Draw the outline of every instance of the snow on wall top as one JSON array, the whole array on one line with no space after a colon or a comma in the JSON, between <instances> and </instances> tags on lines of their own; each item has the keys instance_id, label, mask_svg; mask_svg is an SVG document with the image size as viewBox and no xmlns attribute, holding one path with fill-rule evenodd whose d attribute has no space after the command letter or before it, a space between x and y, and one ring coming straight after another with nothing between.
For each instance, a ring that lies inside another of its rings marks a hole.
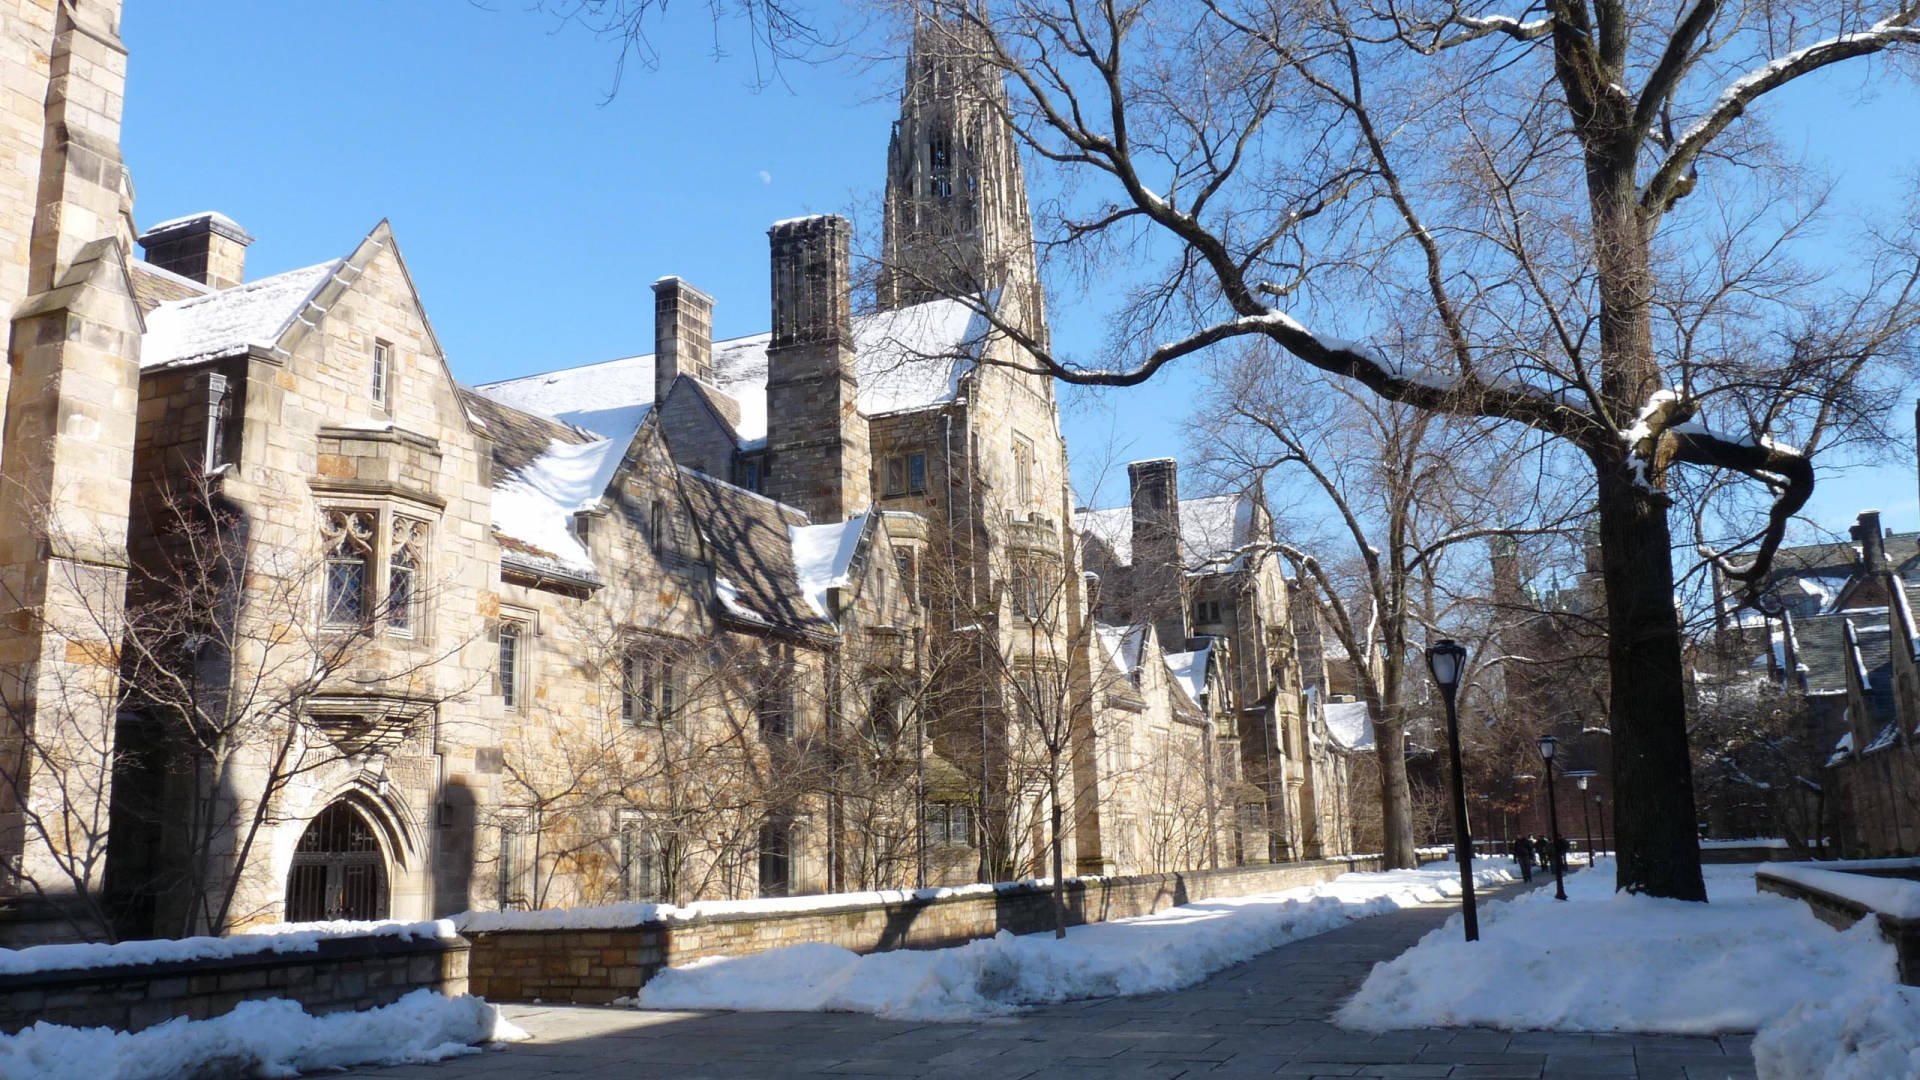
<instances>
[{"instance_id":1,"label":"snow on wall top","mask_svg":"<svg viewBox=\"0 0 1920 1080\"><path fill-rule=\"evenodd\" d=\"M1197 706L1206 690L1207 664L1211 646L1189 652L1165 654L1163 658L1176 683Z\"/></svg>"},{"instance_id":2,"label":"snow on wall top","mask_svg":"<svg viewBox=\"0 0 1920 1080\"><path fill-rule=\"evenodd\" d=\"M1756 870L1757 876L1769 876L1834 895L1892 917L1902 919L1920 919L1920 882L1896 878L1878 877L1847 870L1920 869L1920 859L1883 859L1805 863L1762 863Z\"/></svg>"},{"instance_id":3,"label":"snow on wall top","mask_svg":"<svg viewBox=\"0 0 1920 1080\"><path fill-rule=\"evenodd\" d=\"M1374 730L1367 704L1363 702L1330 702L1323 705L1322 714L1331 738L1344 750L1371 750L1375 744Z\"/></svg>"},{"instance_id":4,"label":"snow on wall top","mask_svg":"<svg viewBox=\"0 0 1920 1080\"><path fill-rule=\"evenodd\" d=\"M826 599L829 589L850 585L850 569L869 515L870 511L855 515L844 522L815 525L790 526L788 531L792 545L795 574L802 592L810 605L823 618L833 618Z\"/></svg>"},{"instance_id":5,"label":"snow on wall top","mask_svg":"<svg viewBox=\"0 0 1920 1080\"><path fill-rule=\"evenodd\" d=\"M174 963L267 953L312 952L322 940L345 937L390 936L405 938L452 938L456 932L451 920L417 922L390 920L367 922L339 921L266 925L225 937L204 936L179 939L133 940L115 944L93 943L43 945L16 949L0 949L0 975L17 975L37 972L114 967L139 964Z\"/></svg>"},{"instance_id":6,"label":"snow on wall top","mask_svg":"<svg viewBox=\"0 0 1920 1080\"><path fill-rule=\"evenodd\" d=\"M953 400L987 336L990 325L963 302L946 298L892 311L854 317L859 411L870 416L925 407ZM655 357L645 354L478 386L479 392L513 407L559 419L620 441L629 439L654 402ZM714 342L711 387L729 396L741 409L736 434L746 448L763 445L767 433L766 382L769 333Z\"/></svg>"},{"instance_id":7,"label":"snow on wall top","mask_svg":"<svg viewBox=\"0 0 1920 1080\"><path fill-rule=\"evenodd\" d=\"M1247 546L1257 540L1253 499L1243 493L1184 499L1179 501L1179 518L1184 562L1189 573L1222 573L1239 569L1245 565ZM1133 515L1131 506L1076 511L1075 529L1104 543L1121 566L1133 565L1132 539Z\"/></svg>"},{"instance_id":8,"label":"snow on wall top","mask_svg":"<svg viewBox=\"0 0 1920 1080\"><path fill-rule=\"evenodd\" d=\"M250 346L275 346L308 303L344 264L345 260L337 259L200 296L162 303L146 316L147 330L142 340L141 363L143 368L194 362L245 352Z\"/></svg>"}]
</instances>

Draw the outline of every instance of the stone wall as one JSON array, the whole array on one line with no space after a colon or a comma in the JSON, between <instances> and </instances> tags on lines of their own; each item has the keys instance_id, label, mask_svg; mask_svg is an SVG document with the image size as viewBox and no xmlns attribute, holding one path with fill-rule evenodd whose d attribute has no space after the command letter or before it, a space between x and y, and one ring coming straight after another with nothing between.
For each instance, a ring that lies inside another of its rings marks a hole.
<instances>
[{"instance_id":1,"label":"stone wall","mask_svg":"<svg viewBox=\"0 0 1920 1080\"><path fill-rule=\"evenodd\" d=\"M227 958L49 971L0 977L0 1033L11 1034L39 1020L72 1026L105 1026L124 1031L137 1031L176 1017L203 1019L224 1014L245 1000L276 998L292 999L314 1014L365 1009L389 1004L415 989L429 988L452 996L468 992L469 945L464 939L411 939L386 936L322 939L314 950L289 953L268 952Z\"/></svg>"},{"instance_id":2,"label":"stone wall","mask_svg":"<svg viewBox=\"0 0 1920 1080\"><path fill-rule=\"evenodd\" d=\"M1877 920L1884 940L1895 947L1897 969L1900 980L1905 985L1920 986L1920 921L1880 912L1860 900L1793 880L1784 875L1770 873L1764 865L1756 874L1756 890L1803 901L1817 919L1839 930L1847 930L1863 919L1871 917ZM1845 872L1871 877L1913 878L1915 871L1911 867L1903 869L1854 868Z\"/></svg>"},{"instance_id":3,"label":"stone wall","mask_svg":"<svg viewBox=\"0 0 1920 1080\"><path fill-rule=\"evenodd\" d=\"M901 948L940 948L988 937L1003 929L1022 935L1052 927L1051 894L1041 886L1010 886L993 895L911 899L895 903L858 903L780 915L745 914L712 916L672 924L653 922L627 928L472 932L471 991L496 1002L535 1000L601 1004L632 995L660 969L711 956L750 954L799 943L826 942L863 954ZM1143 915L1199 900L1269 892L1323 882L1351 870L1379 870L1378 855L1214 870L1075 881L1068 885L1069 922L1075 925Z\"/></svg>"}]
</instances>

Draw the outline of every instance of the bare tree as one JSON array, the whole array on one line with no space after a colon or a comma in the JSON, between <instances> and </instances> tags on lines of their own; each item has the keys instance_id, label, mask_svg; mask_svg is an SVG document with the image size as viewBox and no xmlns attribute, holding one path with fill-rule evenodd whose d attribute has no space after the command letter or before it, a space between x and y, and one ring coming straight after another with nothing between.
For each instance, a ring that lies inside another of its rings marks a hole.
<instances>
[{"instance_id":1,"label":"bare tree","mask_svg":"<svg viewBox=\"0 0 1920 1080\"><path fill-rule=\"evenodd\" d=\"M1919 8L1907 0L1769 3L1696 0L1668 13L1598 0L1550 0L1536 17L1501 16L1464 0L1204 0L1183 6L1139 0L1022 0L989 8L964 0L917 0L909 17L950 31L956 52L978 52L1006 73L1015 91L1008 115L1032 155L1054 166L1057 191L1042 247L1056 265L1110 274L1119 254L1158 259L1160 270L1122 292L1102 363L1083 365L977 301L977 310L1027 350L1017 365L1075 383L1128 387L1233 338L1265 338L1293 358L1395 403L1531 428L1583 462L1595 487L1606 597L1622 889L1703 899L1693 819L1667 489L1681 466L1745 479L1726 493L1750 508L1751 529L1710 554L1745 588L1762 581L1787 526L1812 492L1817 449L1879 428L1884 409L1879 370L1913 353L1920 267L1910 228L1862 236L1848 274L1796 287L1795 240L1817 203L1742 116L1806 73L1920 43Z\"/></svg>"}]
</instances>

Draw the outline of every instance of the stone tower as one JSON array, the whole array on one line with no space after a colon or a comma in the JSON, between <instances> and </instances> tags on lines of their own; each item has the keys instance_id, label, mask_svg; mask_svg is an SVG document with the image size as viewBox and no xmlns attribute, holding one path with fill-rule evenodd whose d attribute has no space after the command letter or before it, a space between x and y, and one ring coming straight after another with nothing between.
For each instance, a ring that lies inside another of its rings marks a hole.
<instances>
[{"instance_id":1,"label":"stone tower","mask_svg":"<svg viewBox=\"0 0 1920 1080\"><path fill-rule=\"evenodd\" d=\"M1170 652L1184 651L1189 635L1187 578L1181 533L1176 461L1164 458L1130 462L1128 469L1132 516L1130 544L1132 552L1131 616L1135 621L1151 623L1163 648Z\"/></svg>"},{"instance_id":2,"label":"stone tower","mask_svg":"<svg viewBox=\"0 0 1920 1080\"><path fill-rule=\"evenodd\" d=\"M0 0L0 63L9 73L0 115L0 298L9 322L4 428L0 428L0 905L12 901L18 916L0 927L0 941L9 944L87 932L84 906L71 902L97 889L103 877L117 686L118 612L125 594L127 537L142 324L129 279L132 192L118 149L127 52L117 36L120 0Z\"/></svg>"},{"instance_id":3,"label":"stone tower","mask_svg":"<svg viewBox=\"0 0 1920 1080\"><path fill-rule=\"evenodd\" d=\"M1032 333L1045 333L1044 309L1036 268L1030 211L1001 72L988 60L977 31L958 23L923 18L916 26L908 61L900 113L889 142L884 222L883 263L877 289L881 309L902 307L944 295L964 295L999 289Z\"/></svg>"},{"instance_id":4,"label":"stone tower","mask_svg":"<svg viewBox=\"0 0 1920 1080\"><path fill-rule=\"evenodd\" d=\"M817 522L834 522L865 509L869 502L871 457L868 424L857 410L857 378L850 306L849 247L851 224L843 217L822 215L779 222L769 230L772 273L772 332L767 357L768 455L765 494L806 511Z\"/></svg>"}]
</instances>

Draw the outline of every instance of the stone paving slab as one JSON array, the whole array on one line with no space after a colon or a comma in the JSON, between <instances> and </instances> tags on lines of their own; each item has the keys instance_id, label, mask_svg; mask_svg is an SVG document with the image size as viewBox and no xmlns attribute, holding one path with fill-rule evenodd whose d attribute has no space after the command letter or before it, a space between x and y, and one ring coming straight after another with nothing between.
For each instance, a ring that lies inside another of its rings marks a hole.
<instances>
[{"instance_id":1,"label":"stone paving slab","mask_svg":"<svg viewBox=\"0 0 1920 1080\"><path fill-rule=\"evenodd\" d=\"M1181 992L1072 1002L989 1021L953 1024L892 1021L856 1014L665 1012L586 1006L506 1005L506 1015L535 1036L532 1042L432 1065L356 1070L345 1075L381 1080L453 1080L464 1077L534 1080L572 1076L592 1080L824 1080L1041 1080L1240 1080L1325 1077L1527 1078L1535 1080L1754 1080L1749 1036L1694 1037L1420 1028L1376 1034L1341 1030L1327 1019L1377 962L1399 954L1444 920L1454 906L1436 903L1374 917L1266 953ZM1518 893L1519 885L1491 892L1493 900Z\"/></svg>"}]
</instances>

